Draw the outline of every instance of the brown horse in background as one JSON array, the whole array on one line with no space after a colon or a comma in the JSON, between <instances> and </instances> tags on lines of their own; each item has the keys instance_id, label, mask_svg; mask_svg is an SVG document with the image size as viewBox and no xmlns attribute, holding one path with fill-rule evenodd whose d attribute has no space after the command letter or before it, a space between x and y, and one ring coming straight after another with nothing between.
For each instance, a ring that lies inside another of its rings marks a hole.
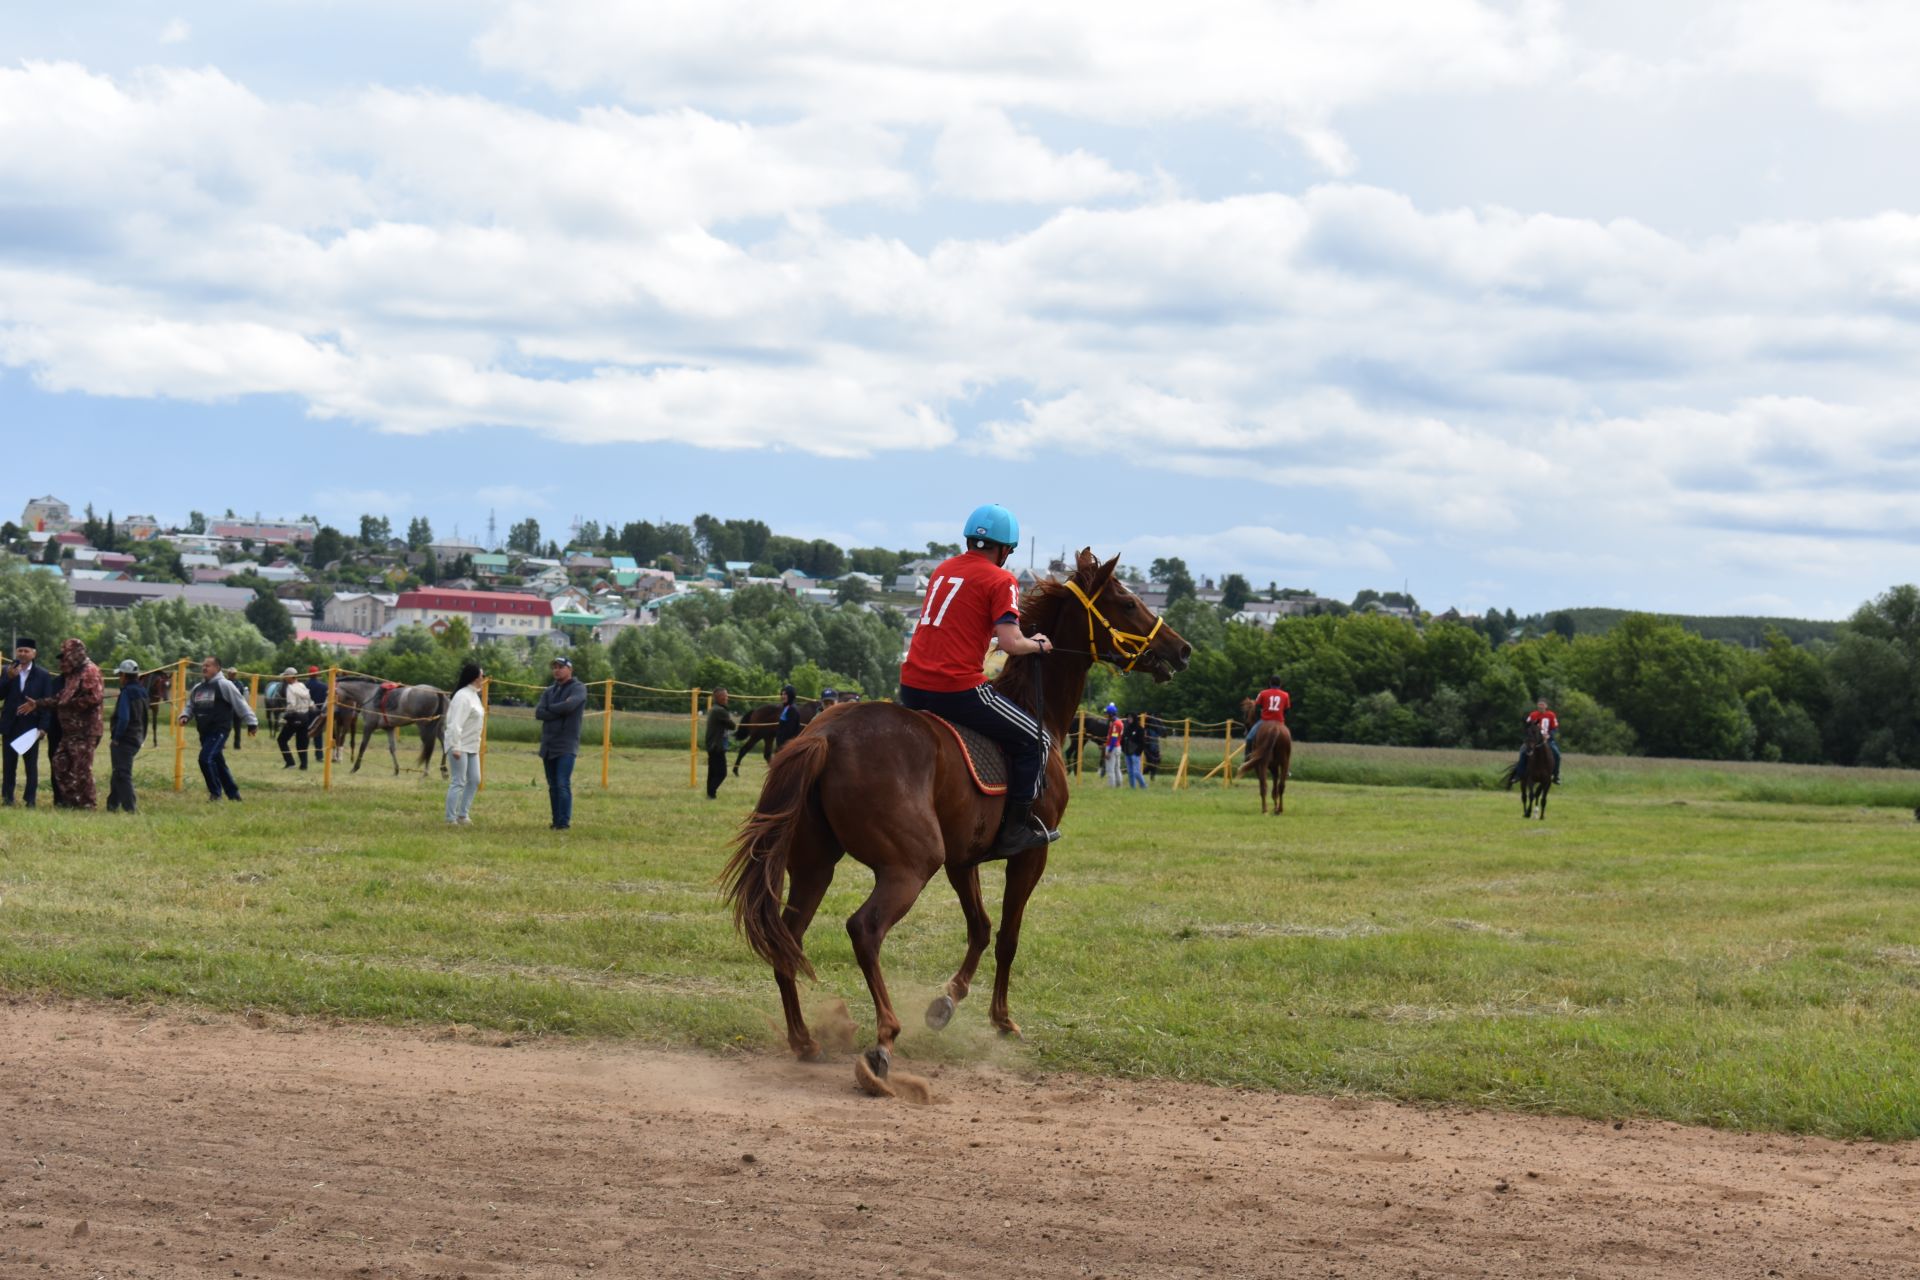
<instances>
[{"instance_id":1,"label":"brown horse in background","mask_svg":"<svg viewBox=\"0 0 1920 1280\"><path fill-rule=\"evenodd\" d=\"M766 763L771 764L777 738L780 704L776 702L754 707L743 715L736 730L736 739L739 744L732 770L733 776L738 776L745 756L756 746L762 747ZM821 702L796 699L802 728L809 724L822 708Z\"/></svg>"},{"instance_id":2,"label":"brown horse in background","mask_svg":"<svg viewBox=\"0 0 1920 1280\"><path fill-rule=\"evenodd\" d=\"M1268 790L1271 782L1274 816L1284 813L1284 794L1289 774L1293 742L1291 731L1283 721L1258 720L1246 753L1245 766L1258 776L1262 813L1266 814ZM1242 705L1242 715L1252 722L1258 713L1255 699L1246 699Z\"/></svg>"},{"instance_id":3,"label":"brown horse in background","mask_svg":"<svg viewBox=\"0 0 1920 1280\"><path fill-rule=\"evenodd\" d=\"M1509 767L1506 774L1506 787L1510 790L1516 781L1520 782L1523 805L1523 818L1533 818L1536 805L1540 819L1544 821L1548 794L1553 786L1554 763L1552 751L1541 721L1529 721L1526 732L1526 760L1524 774L1517 763Z\"/></svg>"},{"instance_id":4,"label":"brown horse in background","mask_svg":"<svg viewBox=\"0 0 1920 1280\"><path fill-rule=\"evenodd\" d=\"M894 1043L901 1030L878 961L887 932L909 911L933 875L943 870L959 898L969 937L965 958L925 1016L933 1030L943 1028L967 993L992 931L981 888L979 863L996 838L1003 799L978 792L955 737L931 717L893 704L867 703L832 708L774 758L755 811L743 827L723 877L736 921L753 950L774 968L792 1051L805 1060L822 1056L801 1012L796 975L814 973L801 942L844 854L874 871L874 889L846 926L875 1005L877 1041L856 1065L856 1075L870 1092L884 1092ZM1051 654L1012 657L994 687L1040 719L1054 745L1070 734L1093 660L1110 661L1165 681L1186 666L1192 649L1113 576L1117 558L1102 563L1084 549L1069 582L1043 581L1028 592L1021 611L1022 631L1045 633L1060 646ZM1025 907L1046 866L1050 846L1041 844L1008 859L990 1018L1002 1034L1019 1034L1008 1008L1008 989ZM1068 802L1068 776L1056 745L1048 751L1037 816L1056 828Z\"/></svg>"}]
</instances>

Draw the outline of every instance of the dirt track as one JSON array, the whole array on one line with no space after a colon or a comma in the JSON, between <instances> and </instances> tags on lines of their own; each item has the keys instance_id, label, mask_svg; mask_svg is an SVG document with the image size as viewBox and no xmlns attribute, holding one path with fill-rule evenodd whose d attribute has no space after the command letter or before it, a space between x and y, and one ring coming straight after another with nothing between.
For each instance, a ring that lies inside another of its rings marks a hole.
<instances>
[{"instance_id":1,"label":"dirt track","mask_svg":"<svg viewBox=\"0 0 1920 1280\"><path fill-rule=\"evenodd\" d=\"M1920 1277L1920 1148L1743 1136L1636 1123L1610 1125L1156 1085L949 1071L934 1080L936 1106L869 1100L852 1092L850 1063L808 1068L777 1058L723 1059L573 1043L510 1047L391 1031L17 1003L0 1005L0 1277L959 1276Z\"/></svg>"}]
</instances>

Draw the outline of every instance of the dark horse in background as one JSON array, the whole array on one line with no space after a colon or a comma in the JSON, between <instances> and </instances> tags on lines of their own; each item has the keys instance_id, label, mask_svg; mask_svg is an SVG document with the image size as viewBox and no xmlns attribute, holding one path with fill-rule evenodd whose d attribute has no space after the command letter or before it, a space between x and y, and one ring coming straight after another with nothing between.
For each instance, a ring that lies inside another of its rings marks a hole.
<instances>
[{"instance_id":1,"label":"dark horse in background","mask_svg":"<svg viewBox=\"0 0 1920 1280\"><path fill-rule=\"evenodd\" d=\"M145 690L149 699L147 707L147 733L152 745L158 745L158 726L168 716L161 711L161 704L172 700L173 668L161 668L139 675L135 682Z\"/></svg>"},{"instance_id":2,"label":"dark horse in background","mask_svg":"<svg viewBox=\"0 0 1920 1280\"><path fill-rule=\"evenodd\" d=\"M733 775L738 776L744 756L757 746L762 748L765 761L770 765L774 754L781 703L772 703L755 707L744 714L735 735L739 744L732 770ZM795 699L803 730L823 708L821 702Z\"/></svg>"},{"instance_id":3,"label":"dark horse in background","mask_svg":"<svg viewBox=\"0 0 1920 1280\"><path fill-rule=\"evenodd\" d=\"M421 739L421 753L417 763L423 773L428 772L439 740L450 695L430 685L396 685L388 688L378 681L355 679L335 682L334 733L333 747L337 748L347 735L349 724L358 725L360 736L358 749L353 754L352 772L358 772L375 729L385 731L395 775L400 772L397 754L397 730L412 724L418 728ZM448 772L443 752L440 769L443 776Z\"/></svg>"},{"instance_id":4,"label":"dark horse in background","mask_svg":"<svg viewBox=\"0 0 1920 1280\"><path fill-rule=\"evenodd\" d=\"M1293 742L1290 730L1283 721L1258 720L1246 752L1245 767L1255 773L1259 781L1262 814L1266 814L1269 785L1272 789L1274 816L1284 813L1284 794L1289 774ZM1252 722L1258 714L1255 699L1246 699L1242 705L1242 716Z\"/></svg>"},{"instance_id":5,"label":"dark horse in background","mask_svg":"<svg viewBox=\"0 0 1920 1280\"><path fill-rule=\"evenodd\" d=\"M781 996L790 1046L802 1059L818 1059L821 1051L801 1012L796 976L814 974L801 942L843 856L850 855L875 873L872 892L846 925L875 1006L877 1042L856 1064L856 1077L869 1092L885 1092L892 1047L901 1030L879 965L880 946L935 874L944 870L966 919L968 944L961 966L927 1011L927 1025L940 1030L966 995L993 928L982 893L979 863L998 832L1004 800L979 792L955 736L932 716L878 702L832 708L774 758L754 814L745 823L723 877L737 923L753 950L772 966ZM1117 558L1103 563L1083 549L1070 580L1042 582L1030 590L1020 611L1023 631L1044 633L1059 646L1051 655L1014 656L994 684L1001 693L1038 716L1056 745L1072 731L1093 660L1115 662L1164 682L1187 665L1191 648L1113 577ZM990 1018L1002 1034L1019 1034L1008 1009L1008 989L1025 907L1046 866L1050 847L1042 843L1008 859ZM1067 805L1069 778L1057 748L1049 752L1037 815L1056 828Z\"/></svg>"},{"instance_id":6,"label":"dark horse in background","mask_svg":"<svg viewBox=\"0 0 1920 1280\"><path fill-rule=\"evenodd\" d=\"M1524 772L1519 764L1509 766L1505 775L1506 786L1510 791L1516 781L1520 783L1524 818L1532 818L1537 805L1540 819L1544 821L1548 794L1553 784L1554 766L1553 754L1541 721L1531 721L1526 730L1526 756Z\"/></svg>"}]
</instances>

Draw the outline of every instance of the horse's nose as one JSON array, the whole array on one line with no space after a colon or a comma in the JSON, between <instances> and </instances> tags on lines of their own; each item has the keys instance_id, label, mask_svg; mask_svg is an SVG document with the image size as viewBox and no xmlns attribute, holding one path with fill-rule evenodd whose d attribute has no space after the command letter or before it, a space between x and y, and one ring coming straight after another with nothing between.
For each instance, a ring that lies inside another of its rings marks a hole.
<instances>
[{"instance_id":1,"label":"horse's nose","mask_svg":"<svg viewBox=\"0 0 1920 1280\"><path fill-rule=\"evenodd\" d=\"M1180 666L1183 668L1187 665L1190 659L1192 651L1191 645L1183 641L1180 645L1178 655Z\"/></svg>"}]
</instances>

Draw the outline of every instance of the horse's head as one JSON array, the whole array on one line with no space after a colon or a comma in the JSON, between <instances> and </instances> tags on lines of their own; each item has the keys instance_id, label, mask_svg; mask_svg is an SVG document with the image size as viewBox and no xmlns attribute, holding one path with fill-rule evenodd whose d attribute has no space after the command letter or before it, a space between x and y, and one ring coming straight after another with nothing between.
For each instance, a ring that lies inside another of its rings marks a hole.
<instances>
[{"instance_id":1,"label":"horse's head","mask_svg":"<svg viewBox=\"0 0 1920 1280\"><path fill-rule=\"evenodd\" d=\"M1069 594L1061 609L1059 633L1049 637L1069 650L1084 644L1094 657L1127 671L1144 671L1157 682L1166 682L1188 665L1192 648L1114 575L1119 556L1102 563L1085 547L1078 554L1076 566L1066 585ZM1083 643L1073 625L1083 620L1086 637Z\"/></svg>"},{"instance_id":2,"label":"horse's head","mask_svg":"<svg viewBox=\"0 0 1920 1280\"><path fill-rule=\"evenodd\" d=\"M1240 722L1250 725L1256 718L1258 713L1257 700L1253 698L1245 698L1240 705Z\"/></svg>"}]
</instances>

